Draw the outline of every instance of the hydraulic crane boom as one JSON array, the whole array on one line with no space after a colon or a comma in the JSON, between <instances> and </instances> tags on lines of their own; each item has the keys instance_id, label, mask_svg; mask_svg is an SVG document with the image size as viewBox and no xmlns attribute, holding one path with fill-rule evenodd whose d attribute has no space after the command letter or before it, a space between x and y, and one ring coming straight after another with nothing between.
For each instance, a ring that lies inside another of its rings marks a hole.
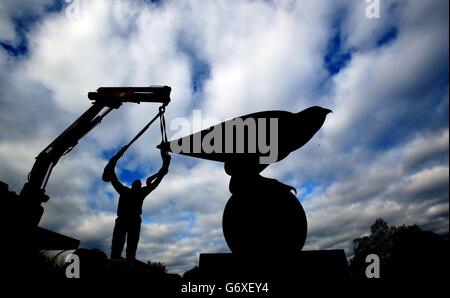
<instances>
[{"instance_id":1,"label":"hydraulic crane boom","mask_svg":"<svg viewBox=\"0 0 450 298\"><path fill-rule=\"evenodd\" d=\"M45 188L51 174L52 170L62 156L69 152L77 145L79 140L97 125L114 109L118 109L123 103L129 102L134 103L149 102L162 103L165 107L170 101L170 96L171 88L167 86L153 86L149 87L103 87L94 92L88 94L89 99L93 100L93 105L76 120L38 155L34 164L28 176L28 181L24 186L20 194L20 198L23 206L32 226L37 226L43 213L42 203L48 201L49 197L45 193Z\"/></svg>"}]
</instances>

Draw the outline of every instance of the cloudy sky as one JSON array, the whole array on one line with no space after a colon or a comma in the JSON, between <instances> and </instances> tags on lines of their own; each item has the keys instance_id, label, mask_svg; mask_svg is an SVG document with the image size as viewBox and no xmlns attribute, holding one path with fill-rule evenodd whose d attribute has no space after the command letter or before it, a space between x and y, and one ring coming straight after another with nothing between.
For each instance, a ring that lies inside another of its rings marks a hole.
<instances>
[{"instance_id":1,"label":"cloudy sky","mask_svg":"<svg viewBox=\"0 0 450 298\"><path fill-rule=\"evenodd\" d=\"M285 0L263 1L197 1L89 0L56 1L1 0L0 6L0 180L7 182L14 191L19 192L37 154L91 104L86 95L101 86L133 86L168 85L172 87L172 101L167 110L169 138L178 132L173 119L183 117L192 123L192 110L200 110L203 116L224 119L258 111L277 109L296 112L313 105L320 105L333 110L320 132L304 147L263 172L264 176L276 178L295 187L308 216L308 236L305 249L344 248L350 257L352 240L366 233L376 218L382 217L391 224L418 224L425 229L447 235L449 220L449 132L448 104L449 5L447 0L381 0L379 18L366 18L366 1ZM145 201L138 259L165 262L172 272L182 272L198 264L198 254L202 252L228 252L221 228L222 211L229 196L228 177L219 163L173 155L169 176ZM98 247L108 253L115 216L117 196L112 187L101 181L102 170L113 153L127 142L157 111L157 104L126 105L110 115L57 165L47 187L50 198L41 225L79 239L84 247ZM162 164L156 146L161 140L157 126L133 146L119 163L120 177L126 182L152 175Z\"/></svg>"}]
</instances>

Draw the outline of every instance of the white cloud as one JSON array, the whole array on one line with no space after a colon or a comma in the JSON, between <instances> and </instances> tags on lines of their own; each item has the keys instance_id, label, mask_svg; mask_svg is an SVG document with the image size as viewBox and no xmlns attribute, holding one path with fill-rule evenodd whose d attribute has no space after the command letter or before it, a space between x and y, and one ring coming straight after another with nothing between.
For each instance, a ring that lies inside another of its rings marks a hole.
<instances>
[{"instance_id":1,"label":"white cloud","mask_svg":"<svg viewBox=\"0 0 450 298\"><path fill-rule=\"evenodd\" d=\"M435 134L420 135L416 138L409 144L405 147L405 167L408 169L415 167L419 165L426 165L437 161L440 162L439 157L447 157L448 161L448 157L449 145L449 133L448 129L444 129L444 130L433 133Z\"/></svg>"},{"instance_id":2,"label":"white cloud","mask_svg":"<svg viewBox=\"0 0 450 298\"><path fill-rule=\"evenodd\" d=\"M20 42L20 38L17 34L16 28L15 19L35 18L43 14L45 10L49 7L52 1L50 0L39 0L30 2L25 0L3 0L0 4L0 41L6 42L13 46L17 46Z\"/></svg>"},{"instance_id":3,"label":"white cloud","mask_svg":"<svg viewBox=\"0 0 450 298\"><path fill-rule=\"evenodd\" d=\"M405 184L403 191L410 195L424 195L426 196L433 195L435 191L441 192L445 188L448 192L449 170L448 164L447 166L437 166L430 169L426 169L407 178Z\"/></svg>"},{"instance_id":4,"label":"white cloud","mask_svg":"<svg viewBox=\"0 0 450 298\"><path fill-rule=\"evenodd\" d=\"M351 1L351 4L347 6L348 13L342 23L343 38L345 42L345 46L349 49L368 50L375 46L377 42L390 27L394 26L399 8L405 4L404 2L393 0L385 0L379 1L380 5L380 11L379 18L368 18L366 15L366 10L369 5L366 1Z\"/></svg>"}]
</instances>

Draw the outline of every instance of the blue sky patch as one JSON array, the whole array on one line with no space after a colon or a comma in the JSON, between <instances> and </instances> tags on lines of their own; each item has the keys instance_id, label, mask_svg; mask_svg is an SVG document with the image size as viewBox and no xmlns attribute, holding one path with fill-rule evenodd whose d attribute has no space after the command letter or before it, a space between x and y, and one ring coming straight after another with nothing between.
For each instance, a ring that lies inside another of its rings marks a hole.
<instances>
[{"instance_id":1,"label":"blue sky patch","mask_svg":"<svg viewBox=\"0 0 450 298\"><path fill-rule=\"evenodd\" d=\"M46 14L51 13L55 13L60 11L64 8L66 4L64 0L55 0L45 7L44 6L43 16L37 13L29 12L20 12L19 14L20 16L13 18L15 32L17 36L17 44L11 43L10 41L0 40L0 47L7 51L9 55L17 57L26 55L28 52L28 42L26 37L26 33Z\"/></svg>"},{"instance_id":2,"label":"blue sky patch","mask_svg":"<svg viewBox=\"0 0 450 298\"><path fill-rule=\"evenodd\" d=\"M186 55L190 64L191 76L191 90L195 93L200 93L203 89L203 85L206 80L210 78L211 71L211 67L205 60L201 58L197 50L194 46L190 40L189 33L183 30L179 35L178 42L177 46L179 51Z\"/></svg>"},{"instance_id":3,"label":"blue sky patch","mask_svg":"<svg viewBox=\"0 0 450 298\"><path fill-rule=\"evenodd\" d=\"M27 53L28 49L27 45L24 39L21 39L21 40L18 46L14 46L9 43L5 42L0 42L0 47L4 49L10 55L15 57L24 55Z\"/></svg>"},{"instance_id":4,"label":"blue sky patch","mask_svg":"<svg viewBox=\"0 0 450 298\"><path fill-rule=\"evenodd\" d=\"M334 75L338 73L341 69L345 67L352 57L351 51L344 51L342 45L342 41L341 32L338 26L333 37L329 40L326 53L324 59L324 64L326 68L330 75Z\"/></svg>"},{"instance_id":5,"label":"blue sky patch","mask_svg":"<svg viewBox=\"0 0 450 298\"><path fill-rule=\"evenodd\" d=\"M143 185L145 185L145 179L148 177L138 169L135 170L121 169L120 174L118 175L119 180L125 183L127 183L131 184L134 180L139 179L140 179Z\"/></svg>"},{"instance_id":6,"label":"blue sky patch","mask_svg":"<svg viewBox=\"0 0 450 298\"><path fill-rule=\"evenodd\" d=\"M298 196L300 201L303 201L307 199L309 195L310 195L313 193L315 186L315 185L312 180L309 180L304 183L297 186Z\"/></svg>"},{"instance_id":7,"label":"blue sky patch","mask_svg":"<svg viewBox=\"0 0 450 298\"><path fill-rule=\"evenodd\" d=\"M391 27L378 39L377 44L378 47L381 47L388 44L394 40L395 40L398 35L398 29L395 27Z\"/></svg>"}]
</instances>

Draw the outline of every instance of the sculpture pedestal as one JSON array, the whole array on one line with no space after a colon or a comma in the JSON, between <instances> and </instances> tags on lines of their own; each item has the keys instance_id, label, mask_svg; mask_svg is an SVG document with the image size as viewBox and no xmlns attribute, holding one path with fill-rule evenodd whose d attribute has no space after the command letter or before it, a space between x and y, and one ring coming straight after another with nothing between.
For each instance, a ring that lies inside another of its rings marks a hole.
<instances>
[{"instance_id":1,"label":"sculpture pedestal","mask_svg":"<svg viewBox=\"0 0 450 298\"><path fill-rule=\"evenodd\" d=\"M227 282L238 281L279 281L294 282L298 285L303 284L303 280L330 280L349 279L349 273L348 266L344 250L320 250L316 251L302 251L294 255L241 255L230 253L210 253L200 254L199 269L199 277L203 279Z\"/></svg>"}]
</instances>

